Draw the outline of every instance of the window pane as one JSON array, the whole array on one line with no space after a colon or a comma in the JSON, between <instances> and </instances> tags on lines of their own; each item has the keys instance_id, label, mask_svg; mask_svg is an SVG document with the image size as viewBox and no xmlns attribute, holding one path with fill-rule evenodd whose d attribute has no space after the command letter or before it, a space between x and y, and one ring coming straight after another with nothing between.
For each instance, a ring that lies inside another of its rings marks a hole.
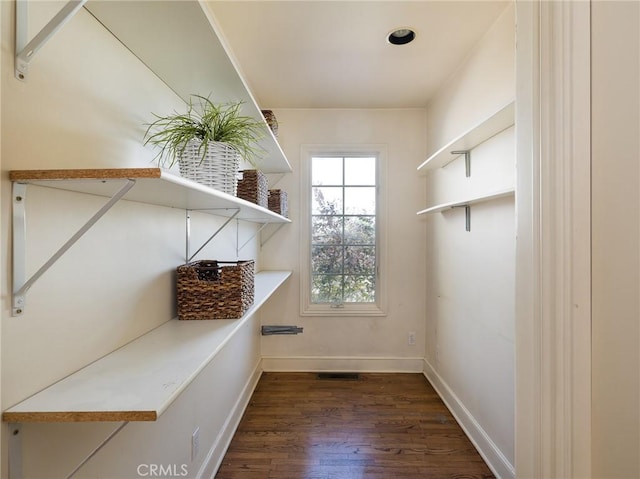
<instances>
[{"instance_id":1,"label":"window pane","mask_svg":"<svg viewBox=\"0 0 640 479\"><path fill-rule=\"evenodd\" d=\"M342 303L374 303L376 295L377 253L376 223L377 203L377 157L353 157L317 156L311 158L311 219L307 224L311 226L310 262L311 302L327 304Z\"/></svg>"},{"instance_id":2,"label":"window pane","mask_svg":"<svg viewBox=\"0 0 640 479\"><path fill-rule=\"evenodd\" d=\"M345 247L344 266L344 272L347 274L374 274L376 262L375 253L375 247L371 246L350 246Z\"/></svg>"},{"instance_id":3,"label":"window pane","mask_svg":"<svg viewBox=\"0 0 640 479\"><path fill-rule=\"evenodd\" d=\"M343 167L342 158L336 158L314 157L312 160L312 185L343 185Z\"/></svg>"},{"instance_id":4,"label":"window pane","mask_svg":"<svg viewBox=\"0 0 640 479\"><path fill-rule=\"evenodd\" d=\"M375 244L375 216L357 216L353 217L344 217L344 240L345 244Z\"/></svg>"},{"instance_id":5,"label":"window pane","mask_svg":"<svg viewBox=\"0 0 640 479\"><path fill-rule=\"evenodd\" d=\"M312 278L312 283L311 300L315 303L342 303L342 276L338 275L314 275Z\"/></svg>"},{"instance_id":6,"label":"window pane","mask_svg":"<svg viewBox=\"0 0 640 479\"><path fill-rule=\"evenodd\" d=\"M342 236L343 216L312 216L312 244L342 244Z\"/></svg>"},{"instance_id":7,"label":"window pane","mask_svg":"<svg viewBox=\"0 0 640 479\"><path fill-rule=\"evenodd\" d=\"M317 188L313 188L312 195L312 214L333 215L337 214L339 215L343 213L342 208L343 208L342 199L343 189L338 187L319 187Z\"/></svg>"},{"instance_id":8,"label":"window pane","mask_svg":"<svg viewBox=\"0 0 640 479\"><path fill-rule=\"evenodd\" d=\"M342 273L343 254L343 250L342 246L312 246L312 273Z\"/></svg>"},{"instance_id":9,"label":"window pane","mask_svg":"<svg viewBox=\"0 0 640 479\"><path fill-rule=\"evenodd\" d=\"M344 302L357 302L368 303L375 302L375 276L364 276L348 275L344 277Z\"/></svg>"},{"instance_id":10,"label":"window pane","mask_svg":"<svg viewBox=\"0 0 640 479\"><path fill-rule=\"evenodd\" d=\"M373 215L376 213L375 194L375 187L347 187L344 194L345 210L345 214Z\"/></svg>"},{"instance_id":11,"label":"window pane","mask_svg":"<svg viewBox=\"0 0 640 479\"><path fill-rule=\"evenodd\" d=\"M345 158L345 185L370 185L372 186L376 184L376 158Z\"/></svg>"}]
</instances>

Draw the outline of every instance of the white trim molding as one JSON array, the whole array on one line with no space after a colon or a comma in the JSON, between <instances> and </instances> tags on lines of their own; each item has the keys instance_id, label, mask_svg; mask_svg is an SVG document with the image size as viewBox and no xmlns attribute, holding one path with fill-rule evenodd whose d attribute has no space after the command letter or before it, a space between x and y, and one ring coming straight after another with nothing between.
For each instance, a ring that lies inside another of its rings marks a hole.
<instances>
[{"instance_id":1,"label":"white trim molding","mask_svg":"<svg viewBox=\"0 0 640 479\"><path fill-rule=\"evenodd\" d=\"M442 377L438 374L433 366L425 359L424 362L424 375L440 397L484 460L495 475L501 479L515 479L515 471L514 467L475 418Z\"/></svg>"},{"instance_id":2,"label":"white trim molding","mask_svg":"<svg viewBox=\"0 0 640 479\"><path fill-rule=\"evenodd\" d=\"M268 357L262 356L262 367L265 372L348 372L423 373L423 358L399 357L336 357L310 356Z\"/></svg>"},{"instance_id":3,"label":"white trim molding","mask_svg":"<svg viewBox=\"0 0 640 479\"><path fill-rule=\"evenodd\" d=\"M262 374L261 361L258 361L256 367L249 378L229 415L202 464L196 476L199 479L208 478L213 479L221 465L227 450L239 425L245 411Z\"/></svg>"},{"instance_id":4,"label":"white trim molding","mask_svg":"<svg viewBox=\"0 0 640 479\"><path fill-rule=\"evenodd\" d=\"M352 316L381 317L387 316L387 229L386 225L387 213L386 184L387 146L383 144L301 144L300 205L301 216L300 227L300 316L333 317L348 317ZM377 176L376 241L377 245L376 252L377 261L376 270L376 303L349 303L342 305L338 308L333 308L327 304L313 304L311 300L311 253L310 249L311 239L311 157L316 156L375 156L377 160Z\"/></svg>"},{"instance_id":5,"label":"white trim molding","mask_svg":"<svg viewBox=\"0 0 640 479\"><path fill-rule=\"evenodd\" d=\"M591 446L591 374L590 179L590 2L561 2L518 1L517 6L517 167L516 358L516 469L518 478L591 478L590 450Z\"/></svg>"}]
</instances>

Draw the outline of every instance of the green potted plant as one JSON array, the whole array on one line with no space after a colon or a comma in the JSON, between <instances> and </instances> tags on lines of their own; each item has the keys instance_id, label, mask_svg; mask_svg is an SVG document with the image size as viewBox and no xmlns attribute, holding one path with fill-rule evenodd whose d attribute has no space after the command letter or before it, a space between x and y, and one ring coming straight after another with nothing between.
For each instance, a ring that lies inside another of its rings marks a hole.
<instances>
[{"instance_id":1,"label":"green potted plant","mask_svg":"<svg viewBox=\"0 0 640 479\"><path fill-rule=\"evenodd\" d=\"M232 195L236 194L237 176L241 157L254 166L262 151L256 144L265 134L266 124L251 117L241 115L241 102L222 104L216 104L207 97L192 95L199 100L196 106L190 97L186 113L176 113L166 116L154 115L157 119L148 125L145 135L145 143L161 148L156 158L161 166L170 167L178 162L181 176L185 177Z\"/></svg>"}]
</instances>

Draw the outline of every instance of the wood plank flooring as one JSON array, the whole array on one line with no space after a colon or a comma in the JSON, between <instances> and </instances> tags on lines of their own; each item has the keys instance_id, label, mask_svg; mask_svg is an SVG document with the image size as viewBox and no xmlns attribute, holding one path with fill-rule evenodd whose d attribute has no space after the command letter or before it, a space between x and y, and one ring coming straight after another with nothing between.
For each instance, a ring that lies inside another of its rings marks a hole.
<instances>
[{"instance_id":1,"label":"wood plank flooring","mask_svg":"<svg viewBox=\"0 0 640 479\"><path fill-rule=\"evenodd\" d=\"M337 379L319 379L315 373L263 373L215 479L486 479L495 478L431 386L421 374L361 374L357 380Z\"/></svg>"}]
</instances>

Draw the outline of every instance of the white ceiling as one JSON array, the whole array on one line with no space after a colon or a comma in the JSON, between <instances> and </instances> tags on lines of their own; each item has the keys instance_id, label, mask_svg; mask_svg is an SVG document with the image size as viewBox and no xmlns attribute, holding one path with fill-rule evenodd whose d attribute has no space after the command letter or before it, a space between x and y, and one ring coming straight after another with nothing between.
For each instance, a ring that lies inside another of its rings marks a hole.
<instances>
[{"instance_id":1,"label":"white ceiling","mask_svg":"<svg viewBox=\"0 0 640 479\"><path fill-rule=\"evenodd\" d=\"M423 0L349 1L320 0L310 1L276 1L264 0L246 1L214 0L209 3L216 19L259 105L263 108L377 108L424 107L430 98L451 75L508 5L508 0L494 1ZM408 45L396 46L386 42L387 33L399 27L411 27L416 33L416 39Z\"/></svg>"}]
</instances>

